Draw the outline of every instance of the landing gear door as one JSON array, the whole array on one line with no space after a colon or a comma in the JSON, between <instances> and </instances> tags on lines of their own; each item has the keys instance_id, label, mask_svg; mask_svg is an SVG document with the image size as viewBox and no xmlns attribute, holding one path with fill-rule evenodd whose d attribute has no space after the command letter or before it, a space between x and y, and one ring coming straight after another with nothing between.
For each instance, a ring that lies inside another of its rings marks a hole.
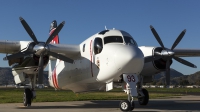
<instances>
[{"instance_id":1,"label":"landing gear door","mask_svg":"<svg viewBox=\"0 0 200 112\"><path fill-rule=\"evenodd\" d=\"M135 74L123 74L124 83L125 81L126 83L126 87L125 92L128 92L129 94L129 91L132 97L134 96L134 97L138 96L137 88L136 84L137 85L138 80L138 76Z\"/></svg>"}]
</instances>

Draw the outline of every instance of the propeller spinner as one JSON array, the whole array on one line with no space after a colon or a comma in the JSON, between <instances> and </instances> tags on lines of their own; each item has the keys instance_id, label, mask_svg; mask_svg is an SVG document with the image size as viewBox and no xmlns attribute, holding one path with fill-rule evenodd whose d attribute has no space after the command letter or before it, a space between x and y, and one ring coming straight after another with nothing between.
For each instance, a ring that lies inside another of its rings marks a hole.
<instances>
[{"instance_id":1,"label":"propeller spinner","mask_svg":"<svg viewBox=\"0 0 200 112\"><path fill-rule=\"evenodd\" d=\"M25 20L21 17L20 16L20 21L27 32L32 39L34 43L34 46L29 48L26 50L22 52L21 51L15 54L10 55L5 57L4 60L8 60L22 57L32 54L35 54L39 56L40 58L39 57L38 74L38 80L39 84L43 84L43 69L44 61L43 59L44 55L49 55L57 58L69 63L73 63L74 60L73 60L69 58L54 52L49 51L48 46L48 45L61 30L65 23L65 21L64 21L61 23L59 25L56 29L49 37L46 42L39 42L31 29Z\"/></svg>"},{"instance_id":2,"label":"propeller spinner","mask_svg":"<svg viewBox=\"0 0 200 112\"><path fill-rule=\"evenodd\" d=\"M185 34L186 30L183 30L177 38L170 49L165 48L163 43L158 34L152 25L150 25L150 28L154 36L160 45L163 49L161 52L162 53L156 52L155 55L156 53L156 58L159 58L160 57L164 59L165 61L166 59L166 75L165 73L166 80L166 84L169 85L170 85L170 61L172 58L179 62L180 63L181 63L187 66L194 68L196 68L196 65L193 64L181 58L175 56L174 53L173 49L176 47L181 40Z\"/></svg>"}]
</instances>

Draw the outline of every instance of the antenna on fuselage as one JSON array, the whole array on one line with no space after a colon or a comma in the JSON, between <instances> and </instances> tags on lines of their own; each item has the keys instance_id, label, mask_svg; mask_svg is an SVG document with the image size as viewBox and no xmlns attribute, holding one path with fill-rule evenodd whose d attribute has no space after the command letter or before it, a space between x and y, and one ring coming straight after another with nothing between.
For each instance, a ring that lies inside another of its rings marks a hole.
<instances>
[{"instance_id":1,"label":"antenna on fuselage","mask_svg":"<svg viewBox=\"0 0 200 112\"><path fill-rule=\"evenodd\" d=\"M107 30L107 27L105 25L105 30Z\"/></svg>"}]
</instances>

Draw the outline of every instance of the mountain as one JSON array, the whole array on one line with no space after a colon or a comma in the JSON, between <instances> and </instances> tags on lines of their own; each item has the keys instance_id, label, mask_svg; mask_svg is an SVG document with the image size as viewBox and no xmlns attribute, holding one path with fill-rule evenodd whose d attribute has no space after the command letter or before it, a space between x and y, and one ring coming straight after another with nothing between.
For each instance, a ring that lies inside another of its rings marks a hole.
<instances>
[{"instance_id":1,"label":"mountain","mask_svg":"<svg viewBox=\"0 0 200 112\"><path fill-rule=\"evenodd\" d=\"M180 77L184 75L184 74L181 73L171 68L170 69L170 73L171 79L178 77ZM165 71L157 74L156 74L154 78L157 80L165 77Z\"/></svg>"},{"instance_id":2,"label":"mountain","mask_svg":"<svg viewBox=\"0 0 200 112\"><path fill-rule=\"evenodd\" d=\"M197 84L195 85L200 85L200 71L197 72L193 74L187 76L189 77L187 79L190 84L195 84L193 85Z\"/></svg>"},{"instance_id":3,"label":"mountain","mask_svg":"<svg viewBox=\"0 0 200 112\"><path fill-rule=\"evenodd\" d=\"M13 75L12 74L11 68L7 67L4 68L0 67L0 85L13 84L15 84Z\"/></svg>"},{"instance_id":4,"label":"mountain","mask_svg":"<svg viewBox=\"0 0 200 112\"><path fill-rule=\"evenodd\" d=\"M197 72L193 74L189 75L184 75L181 73L171 68L170 71L171 76L170 79L171 79L170 82L171 85L200 85L200 71ZM154 79L155 79L154 83L158 84L156 85L161 85L165 84L165 72L161 72L161 73L155 75Z\"/></svg>"}]
</instances>

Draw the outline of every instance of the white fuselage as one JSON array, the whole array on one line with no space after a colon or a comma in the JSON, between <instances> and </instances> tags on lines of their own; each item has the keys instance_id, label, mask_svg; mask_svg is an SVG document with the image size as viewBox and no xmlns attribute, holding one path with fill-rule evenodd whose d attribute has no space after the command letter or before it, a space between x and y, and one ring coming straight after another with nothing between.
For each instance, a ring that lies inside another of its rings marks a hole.
<instances>
[{"instance_id":1,"label":"white fuselage","mask_svg":"<svg viewBox=\"0 0 200 112\"><path fill-rule=\"evenodd\" d=\"M96 90L105 87L105 83L107 83L112 82L114 78L119 77L123 74L126 73L130 73L139 74L142 70L144 63L144 58L143 54L136 44L135 45L131 44L126 44L124 41L120 43L108 43L103 45L103 48L101 52L97 54L95 54L94 49L95 39L96 37L104 39L104 37L112 36L114 32L115 35L119 35L120 30L110 30L106 35L102 35L96 34L92 36L80 44L81 57L77 57L77 58L73 64L67 63L57 60L57 62L51 60L49 66L53 68L54 64L55 66L54 70L50 71L49 76L49 81L51 86L56 88L59 89L69 89L74 91L75 92L80 92ZM120 36L124 37L125 33L123 36L122 33ZM127 36L132 37L130 35L126 34Z\"/></svg>"}]
</instances>

